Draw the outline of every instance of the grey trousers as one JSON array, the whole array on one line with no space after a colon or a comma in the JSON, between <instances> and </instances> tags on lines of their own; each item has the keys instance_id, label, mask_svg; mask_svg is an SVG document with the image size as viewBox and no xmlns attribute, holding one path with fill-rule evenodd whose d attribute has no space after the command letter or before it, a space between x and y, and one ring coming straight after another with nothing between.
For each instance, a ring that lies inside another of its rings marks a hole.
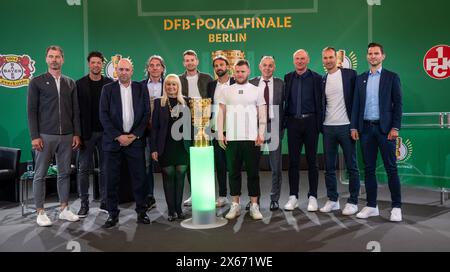
<instances>
[{"instance_id":1,"label":"grey trousers","mask_svg":"<svg viewBox=\"0 0 450 272\"><path fill-rule=\"evenodd\" d=\"M72 142L73 136L72 134L66 135L52 135L42 134L40 135L43 142L43 151L36 151L35 156L35 172L33 182L33 192L35 204L37 209L41 209L44 208L45 193L45 177L47 174L48 168L54 155L56 154L56 161L58 170L57 181L57 190L60 203L68 203L70 187L70 178L72 150Z\"/></svg>"},{"instance_id":2,"label":"grey trousers","mask_svg":"<svg viewBox=\"0 0 450 272\"><path fill-rule=\"evenodd\" d=\"M89 203L89 176L93 171L94 164L93 166L94 153L97 147L99 155L99 186L101 203L105 203L106 199L105 178L104 180L103 162L102 139L103 132L93 132L91 138L84 141L84 145L79 151L79 160L78 183L79 197L83 203Z\"/></svg>"},{"instance_id":3,"label":"grey trousers","mask_svg":"<svg viewBox=\"0 0 450 272\"><path fill-rule=\"evenodd\" d=\"M282 156L281 152L282 148L282 145L281 140L280 142L277 149L273 151L269 151L269 160L270 166L272 173L272 184L271 193L270 195L271 201L278 201L280 197L281 188L282 180Z\"/></svg>"}]
</instances>

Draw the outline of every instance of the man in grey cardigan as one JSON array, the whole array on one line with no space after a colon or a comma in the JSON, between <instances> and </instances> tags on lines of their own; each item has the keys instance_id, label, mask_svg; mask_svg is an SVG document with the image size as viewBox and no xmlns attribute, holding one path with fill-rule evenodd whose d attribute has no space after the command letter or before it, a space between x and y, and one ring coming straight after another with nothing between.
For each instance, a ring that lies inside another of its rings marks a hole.
<instances>
[{"instance_id":1,"label":"man in grey cardigan","mask_svg":"<svg viewBox=\"0 0 450 272\"><path fill-rule=\"evenodd\" d=\"M57 187L60 204L59 219L66 220L73 222L79 220L78 216L71 212L68 205L70 185L70 176L72 152L80 146L80 130L79 109L76 85L73 80L61 74L61 68L64 62L64 52L59 46L49 46L46 52L46 62L48 66L48 72L31 80L28 89L28 98L27 105L29 130L32 141L32 147L35 151L35 173L33 183L33 189L34 199L37 211L37 225L42 226L51 226L52 223L44 211L45 189L45 178L49 165L55 154L58 169L57 182Z\"/></svg>"}]
</instances>

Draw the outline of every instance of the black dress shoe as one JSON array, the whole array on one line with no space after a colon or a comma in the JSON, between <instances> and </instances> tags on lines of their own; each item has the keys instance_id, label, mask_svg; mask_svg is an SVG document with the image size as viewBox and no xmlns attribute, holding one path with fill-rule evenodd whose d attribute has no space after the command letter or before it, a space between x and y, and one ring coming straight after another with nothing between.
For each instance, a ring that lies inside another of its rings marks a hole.
<instances>
[{"instance_id":1,"label":"black dress shoe","mask_svg":"<svg viewBox=\"0 0 450 272\"><path fill-rule=\"evenodd\" d=\"M184 213L178 213L177 216L178 219L184 220L185 218L185 217Z\"/></svg>"},{"instance_id":2,"label":"black dress shoe","mask_svg":"<svg viewBox=\"0 0 450 272\"><path fill-rule=\"evenodd\" d=\"M156 207L156 201L154 197L152 196L148 196L147 199L147 211L149 211Z\"/></svg>"},{"instance_id":3,"label":"black dress shoe","mask_svg":"<svg viewBox=\"0 0 450 272\"><path fill-rule=\"evenodd\" d=\"M176 220L177 216L174 214L169 214L168 217L168 221L170 221L171 222Z\"/></svg>"},{"instance_id":4,"label":"black dress shoe","mask_svg":"<svg viewBox=\"0 0 450 272\"><path fill-rule=\"evenodd\" d=\"M147 214L145 213L147 212L142 212L138 214L137 218L137 222L139 223L146 224L150 224L150 220Z\"/></svg>"},{"instance_id":5,"label":"black dress shoe","mask_svg":"<svg viewBox=\"0 0 450 272\"><path fill-rule=\"evenodd\" d=\"M118 222L118 216L112 217L114 216L109 216L108 218L102 227L107 229L112 227L116 225Z\"/></svg>"},{"instance_id":6,"label":"black dress shoe","mask_svg":"<svg viewBox=\"0 0 450 272\"><path fill-rule=\"evenodd\" d=\"M277 210L279 209L279 205L278 201L271 201L270 206L270 210L273 211Z\"/></svg>"}]
</instances>

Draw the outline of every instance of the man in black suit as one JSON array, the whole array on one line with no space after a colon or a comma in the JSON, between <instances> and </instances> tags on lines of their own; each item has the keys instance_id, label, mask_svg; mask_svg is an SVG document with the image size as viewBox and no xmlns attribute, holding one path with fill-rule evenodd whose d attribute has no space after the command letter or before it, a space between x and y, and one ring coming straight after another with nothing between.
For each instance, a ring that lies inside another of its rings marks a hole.
<instances>
[{"instance_id":1,"label":"man in black suit","mask_svg":"<svg viewBox=\"0 0 450 272\"><path fill-rule=\"evenodd\" d=\"M338 147L341 146L349 176L349 190L350 194L342 214L345 215L354 215L358 210L358 198L360 186L358 166L357 165L355 141L351 138L350 131L350 124L356 73L354 70L337 67L336 49L327 46L322 52L322 59L327 72L323 79L322 88L322 105L324 110L323 119L323 145L325 157L325 180L327 191L328 200L324 206L319 210L322 212L329 212L340 209L338 198L336 172L336 163L338 152Z\"/></svg>"},{"instance_id":2,"label":"man in black suit","mask_svg":"<svg viewBox=\"0 0 450 272\"><path fill-rule=\"evenodd\" d=\"M358 76L356 80L355 93L352 112L352 119L351 121L352 137L355 141L361 138L361 147L365 169L365 184L367 195L367 206L362 209L356 216L359 218L366 218L379 215L377 203L377 182L375 172L378 150L380 151L384 165L388 178L388 183L391 194L392 206L390 221L398 222L402 221L401 204L401 196L400 181L397 170L396 141L401 127L402 107L402 94L399 76L395 73L387 70L382 67L382 63L385 58L384 50L382 45L377 43L369 43L368 48L367 59L370 65L370 70Z\"/></svg>"},{"instance_id":3,"label":"man in black suit","mask_svg":"<svg viewBox=\"0 0 450 272\"><path fill-rule=\"evenodd\" d=\"M164 76L166 68L165 61L161 56L157 55L151 55L147 61L146 66L146 76L148 77L140 82L142 88L149 93L150 105L150 115L152 116L153 111L154 107L154 103L155 99L162 97L163 93ZM151 151L151 135L150 131L151 127L151 119L150 117L146 133L147 142L145 154L146 156L146 172L147 178L146 197L147 209L150 210L156 207L156 201L154 195L154 186L153 165L153 161L150 155Z\"/></svg>"},{"instance_id":4,"label":"man in black suit","mask_svg":"<svg viewBox=\"0 0 450 272\"><path fill-rule=\"evenodd\" d=\"M78 215L80 218L87 217L89 210L89 175L93 169L93 155L96 150L98 151L99 181L100 198L101 202L100 206L100 210L106 212L106 190L103 165L103 153L101 145L102 140L103 128L100 122L99 115L99 107L101 91L104 85L112 82L112 80L101 75L104 59L102 52L92 51L87 58L89 70L89 74L76 81L78 98L80 111L81 135L81 139L82 143L79 152L79 167L78 176L79 195L81 202L81 206Z\"/></svg>"},{"instance_id":5,"label":"man in black suit","mask_svg":"<svg viewBox=\"0 0 450 272\"><path fill-rule=\"evenodd\" d=\"M145 130L147 126L149 118L149 99L148 92L141 88L139 83L130 81L133 73L133 65L129 59L125 58L120 60L117 67L118 81L105 85L102 90L100 106L100 119L104 129L102 144L105 160L105 177L107 181L107 200L106 202L109 216L103 227L108 228L115 226L118 222L119 209L118 208L118 194L120 179L120 172L122 160L126 160L132 181L133 193L136 202L137 222L149 225L150 221L146 213L147 207L145 200L145 189L146 184L145 165Z\"/></svg>"},{"instance_id":6,"label":"man in black suit","mask_svg":"<svg viewBox=\"0 0 450 272\"><path fill-rule=\"evenodd\" d=\"M218 78L208 84L207 93L207 97L212 99L213 111L212 109L211 129L212 139L214 150L214 159L219 190L219 196L216 202L216 207L222 207L228 204L227 193L227 168L225 151L219 146L216 135L217 130L216 126L217 122L218 110L217 98L221 91L223 91L227 87L235 83L235 79L229 76L229 61L225 56L219 55L213 59L213 68Z\"/></svg>"},{"instance_id":7,"label":"man in black suit","mask_svg":"<svg viewBox=\"0 0 450 272\"><path fill-rule=\"evenodd\" d=\"M289 162L289 180L290 194L288 202L284 207L285 210L291 211L298 207L299 173L300 156L303 145L305 145L305 152L308 165L308 178L309 182L308 203L307 211L318 211L317 201L318 175L317 155L318 139L322 118L321 99L321 89L322 77L308 68L310 60L308 53L304 49L299 49L293 55L293 60L296 70L285 75L286 105L286 122L288 138Z\"/></svg>"},{"instance_id":8,"label":"man in black suit","mask_svg":"<svg viewBox=\"0 0 450 272\"><path fill-rule=\"evenodd\" d=\"M282 122L284 114L284 84L283 80L273 76L276 67L274 58L271 56L263 56L260 61L259 68L261 72L261 76L253 78L249 82L263 89L267 107L267 136L271 135L269 139L266 138L266 143L269 153L269 160L272 173L272 182L270 210L274 211L279 209L279 202L282 180L282 168L281 145L283 134L283 129Z\"/></svg>"}]
</instances>

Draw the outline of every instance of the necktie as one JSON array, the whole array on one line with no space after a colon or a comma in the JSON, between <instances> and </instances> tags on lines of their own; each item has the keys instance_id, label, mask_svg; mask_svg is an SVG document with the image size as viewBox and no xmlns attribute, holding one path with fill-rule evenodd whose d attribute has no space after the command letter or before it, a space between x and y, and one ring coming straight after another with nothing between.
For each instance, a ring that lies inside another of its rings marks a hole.
<instances>
[{"instance_id":1,"label":"necktie","mask_svg":"<svg viewBox=\"0 0 450 272\"><path fill-rule=\"evenodd\" d=\"M265 84L266 84L264 90L264 97L266 104L266 122L268 122L270 121L269 116L269 104L270 100L269 95L269 85L268 87L269 80L264 80Z\"/></svg>"},{"instance_id":2,"label":"necktie","mask_svg":"<svg viewBox=\"0 0 450 272\"><path fill-rule=\"evenodd\" d=\"M297 117L301 117L302 115L301 105L302 101L301 97L302 91L302 79L300 76L298 79L297 100L297 110L296 108Z\"/></svg>"}]
</instances>

